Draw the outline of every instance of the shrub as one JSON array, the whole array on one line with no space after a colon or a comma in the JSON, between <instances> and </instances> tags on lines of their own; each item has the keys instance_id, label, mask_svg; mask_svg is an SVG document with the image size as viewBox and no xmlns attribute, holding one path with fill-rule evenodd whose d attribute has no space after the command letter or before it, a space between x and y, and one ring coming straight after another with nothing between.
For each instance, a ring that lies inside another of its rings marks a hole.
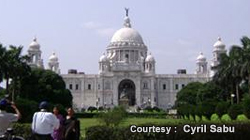
<instances>
[{"instance_id":1,"label":"shrub","mask_svg":"<svg viewBox=\"0 0 250 140\"><path fill-rule=\"evenodd\" d=\"M249 119L250 117L250 99L249 94L248 94L244 95L244 97L242 103L243 108L243 112Z\"/></svg>"},{"instance_id":2,"label":"shrub","mask_svg":"<svg viewBox=\"0 0 250 140\"><path fill-rule=\"evenodd\" d=\"M216 122L220 121L220 118L218 114L217 116L216 112L214 115L213 113L210 119L211 121L215 121Z\"/></svg>"},{"instance_id":3,"label":"shrub","mask_svg":"<svg viewBox=\"0 0 250 140\"><path fill-rule=\"evenodd\" d=\"M190 114L189 116L189 120L194 121L196 119L193 117L194 116Z\"/></svg>"},{"instance_id":4,"label":"shrub","mask_svg":"<svg viewBox=\"0 0 250 140\"><path fill-rule=\"evenodd\" d=\"M162 110L156 106L155 105L152 109L153 111L160 112Z\"/></svg>"},{"instance_id":5,"label":"shrub","mask_svg":"<svg viewBox=\"0 0 250 140\"><path fill-rule=\"evenodd\" d=\"M104 107L100 106L98 109L98 111L103 111L104 109Z\"/></svg>"},{"instance_id":6,"label":"shrub","mask_svg":"<svg viewBox=\"0 0 250 140\"><path fill-rule=\"evenodd\" d=\"M144 110L149 112L153 112L153 108L150 106L148 106L144 108Z\"/></svg>"},{"instance_id":7,"label":"shrub","mask_svg":"<svg viewBox=\"0 0 250 140\"><path fill-rule=\"evenodd\" d=\"M238 115L242 113L242 106L239 104L232 104L228 110L228 113L233 120L235 120L236 119Z\"/></svg>"},{"instance_id":8,"label":"shrub","mask_svg":"<svg viewBox=\"0 0 250 140\"><path fill-rule=\"evenodd\" d=\"M31 126L32 125L28 124L14 123L12 127L15 133L15 135L20 136L26 139L28 139L31 135L32 134L31 131Z\"/></svg>"},{"instance_id":9,"label":"shrub","mask_svg":"<svg viewBox=\"0 0 250 140\"><path fill-rule=\"evenodd\" d=\"M202 115L201 120L206 122L210 121L209 120L206 116Z\"/></svg>"},{"instance_id":10,"label":"shrub","mask_svg":"<svg viewBox=\"0 0 250 140\"><path fill-rule=\"evenodd\" d=\"M91 105L88 109L88 111L93 112L97 110L97 108L92 106Z\"/></svg>"},{"instance_id":11,"label":"shrub","mask_svg":"<svg viewBox=\"0 0 250 140\"><path fill-rule=\"evenodd\" d=\"M87 110L85 108L81 108L81 112L85 112Z\"/></svg>"},{"instance_id":12,"label":"shrub","mask_svg":"<svg viewBox=\"0 0 250 140\"><path fill-rule=\"evenodd\" d=\"M95 126L88 128L86 131L86 135L85 140L113 140L112 135L114 132L110 127L104 126Z\"/></svg>"},{"instance_id":13,"label":"shrub","mask_svg":"<svg viewBox=\"0 0 250 140\"><path fill-rule=\"evenodd\" d=\"M218 103L215 108L215 113L220 117L224 114L226 114L230 104L229 103L229 102L222 101Z\"/></svg>"},{"instance_id":14,"label":"shrub","mask_svg":"<svg viewBox=\"0 0 250 140\"><path fill-rule=\"evenodd\" d=\"M101 113L99 117L101 122L102 122L107 126L118 126L126 117L126 112L125 108L121 107L117 106L119 107L114 107L113 109L108 111L109 112Z\"/></svg>"},{"instance_id":15,"label":"shrub","mask_svg":"<svg viewBox=\"0 0 250 140\"><path fill-rule=\"evenodd\" d=\"M195 115L195 121L197 122L201 121L201 118L197 115Z\"/></svg>"},{"instance_id":16,"label":"shrub","mask_svg":"<svg viewBox=\"0 0 250 140\"><path fill-rule=\"evenodd\" d=\"M228 114L224 114L223 116L222 114L221 121L225 122L230 121L232 120L230 116Z\"/></svg>"},{"instance_id":17,"label":"shrub","mask_svg":"<svg viewBox=\"0 0 250 140\"><path fill-rule=\"evenodd\" d=\"M134 117L139 118L166 118L167 114L163 112L153 112L139 113L135 113L131 112L133 113L127 113L128 117L136 118Z\"/></svg>"},{"instance_id":18,"label":"shrub","mask_svg":"<svg viewBox=\"0 0 250 140\"><path fill-rule=\"evenodd\" d=\"M248 121L248 118L243 114L239 114L241 115L238 115L236 120L241 121Z\"/></svg>"},{"instance_id":19,"label":"shrub","mask_svg":"<svg viewBox=\"0 0 250 140\"><path fill-rule=\"evenodd\" d=\"M184 118L185 120L189 120L189 117L185 115L184 114Z\"/></svg>"}]
</instances>

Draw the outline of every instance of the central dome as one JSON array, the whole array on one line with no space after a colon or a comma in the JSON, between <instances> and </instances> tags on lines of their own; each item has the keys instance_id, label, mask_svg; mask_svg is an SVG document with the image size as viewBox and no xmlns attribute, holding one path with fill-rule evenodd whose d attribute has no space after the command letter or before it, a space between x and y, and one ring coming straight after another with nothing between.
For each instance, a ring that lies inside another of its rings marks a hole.
<instances>
[{"instance_id":1,"label":"central dome","mask_svg":"<svg viewBox=\"0 0 250 140\"><path fill-rule=\"evenodd\" d=\"M124 27L122 28L117 31L116 31L111 40L111 43L120 42L126 42L140 44L144 44L143 41L143 40L141 36L138 32L138 31L135 30L131 28L127 27Z\"/></svg>"}]
</instances>

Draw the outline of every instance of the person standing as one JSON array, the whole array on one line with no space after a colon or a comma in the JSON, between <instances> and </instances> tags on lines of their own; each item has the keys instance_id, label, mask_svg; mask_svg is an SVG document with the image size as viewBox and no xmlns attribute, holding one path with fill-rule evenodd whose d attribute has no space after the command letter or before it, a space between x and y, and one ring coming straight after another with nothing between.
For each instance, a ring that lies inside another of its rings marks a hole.
<instances>
[{"instance_id":1,"label":"person standing","mask_svg":"<svg viewBox=\"0 0 250 140\"><path fill-rule=\"evenodd\" d=\"M64 124L65 128L65 132L64 134L65 140L79 140L80 138L80 123L78 119L74 117L74 111L72 107L69 107L67 110L67 114L66 119Z\"/></svg>"},{"instance_id":2,"label":"person standing","mask_svg":"<svg viewBox=\"0 0 250 140\"><path fill-rule=\"evenodd\" d=\"M58 119L57 119L55 115L50 112L48 112L48 106L49 108L48 102L44 101L40 103L39 107L40 111L35 113L34 112L32 124L33 139L36 140L53 140L52 136L51 136L54 130L54 129L58 129L60 124Z\"/></svg>"},{"instance_id":3,"label":"person standing","mask_svg":"<svg viewBox=\"0 0 250 140\"><path fill-rule=\"evenodd\" d=\"M52 135L53 139L56 140L63 140L63 135L64 127L63 125L65 120L63 116L61 115L59 110L59 106L54 106L53 110L53 114L56 116L60 123L60 125L58 129L55 129Z\"/></svg>"},{"instance_id":4,"label":"person standing","mask_svg":"<svg viewBox=\"0 0 250 140\"><path fill-rule=\"evenodd\" d=\"M18 121L21 117L21 114L18 109L14 103L15 102L10 102L9 100L5 99L1 99L0 102L0 136L4 134L6 131L9 126L10 128L10 124L13 122L14 122ZM12 113L8 113L7 114L6 109L9 105L10 106L14 109L16 114Z\"/></svg>"}]
</instances>

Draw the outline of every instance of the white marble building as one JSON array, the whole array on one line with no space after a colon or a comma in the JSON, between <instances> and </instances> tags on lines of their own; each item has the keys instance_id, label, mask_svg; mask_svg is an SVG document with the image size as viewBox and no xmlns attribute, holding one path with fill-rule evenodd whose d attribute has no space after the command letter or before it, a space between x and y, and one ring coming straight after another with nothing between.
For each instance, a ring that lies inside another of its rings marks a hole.
<instances>
[{"instance_id":1,"label":"white marble building","mask_svg":"<svg viewBox=\"0 0 250 140\"><path fill-rule=\"evenodd\" d=\"M109 107L119 105L119 100L125 95L129 102L129 106L134 106L145 107L149 105L159 107L165 109L169 108L174 105L176 98L176 94L186 85L191 82L199 81L200 82L207 82L214 73L214 70L210 70L205 56L201 52L196 61L196 72L193 74L186 74L186 70L178 70L178 74L155 74L156 62L153 56L148 50L149 49L143 41L142 37L139 32L132 28L128 15L128 11L126 9L126 15L124 19L124 23L122 28L116 31L106 49L106 52L99 58L99 74L91 75L77 72L77 70L69 70L69 74L61 74L66 83L67 88L70 89L73 96L73 103L79 108L87 108L90 106L94 106L98 107L103 106ZM212 67L218 65L219 53L226 53L225 46L220 39L214 44L213 57L211 64ZM30 48L35 48L36 53L28 52L32 56L37 56L39 64L36 59L32 59L31 65L36 65L41 67L42 60L40 60L41 53L40 46L35 40L31 43ZM53 54L49 59L48 68L60 74L58 58ZM31 44L36 44L35 47Z\"/></svg>"}]
</instances>

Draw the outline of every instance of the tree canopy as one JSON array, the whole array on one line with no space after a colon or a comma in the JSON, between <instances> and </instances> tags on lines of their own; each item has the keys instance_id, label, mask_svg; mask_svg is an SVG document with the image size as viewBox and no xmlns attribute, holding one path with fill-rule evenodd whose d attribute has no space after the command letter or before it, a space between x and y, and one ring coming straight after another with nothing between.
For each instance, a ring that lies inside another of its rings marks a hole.
<instances>
[{"instance_id":1,"label":"tree canopy","mask_svg":"<svg viewBox=\"0 0 250 140\"><path fill-rule=\"evenodd\" d=\"M20 97L23 98L32 100L38 102L44 101L45 100L51 102L49 103L57 104L61 104L64 106L71 106L72 104L72 96L70 92L66 87L65 83L60 75L57 74L50 70L37 69L33 69L30 75L28 76L23 77L20 82L22 87L20 93Z\"/></svg>"},{"instance_id":2,"label":"tree canopy","mask_svg":"<svg viewBox=\"0 0 250 140\"><path fill-rule=\"evenodd\" d=\"M241 89L242 83L248 83L248 93L250 94L250 43L250 39L246 36L241 39L242 46L233 45L230 50L228 54L221 54L220 58L220 62L218 66L214 68L218 70L213 78L213 82L214 81L224 89L228 95L227 96L229 97L234 94L236 94L236 103L239 103L241 99L242 95Z\"/></svg>"},{"instance_id":3,"label":"tree canopy","mask_svg":"<svg viewBox=\"0 0 250 140\"><path fill-rule=\"evenodd\" d=\"M187 115L191 114L193 115L195 114L200 115L204 115L208 116L212 114L214 111L217 103L222 100L222 98L223 90L213 82L208 82L203 84L199 82L192 82L194 83L190 83L186 86L180 91L177 94L176 106L179 114L183 115Z\"/></svg>"},{"instance_id":4,"label":"tree canopy","mask_svg":"<svg viewBox=\"0 0 250 140\"><path fill-rule=\"evenodd\" d=\"M20 79L22 77L30 73L30 68L27 63L26 63L29 58L27 55L21 55L23 47L21 46L17 47L12 45L9 46L9 49L5 49L8 47L4 47L1 43L0 46L0 82L2 82L4 80L6 80L6 94L11 94L16 92L14 91L10 92L9 86L10 82L9 83L10 79L12 79L13 85L14 88L11 89L15 90L18 89L18 82Z\"/></svg>"}]
</instances>

